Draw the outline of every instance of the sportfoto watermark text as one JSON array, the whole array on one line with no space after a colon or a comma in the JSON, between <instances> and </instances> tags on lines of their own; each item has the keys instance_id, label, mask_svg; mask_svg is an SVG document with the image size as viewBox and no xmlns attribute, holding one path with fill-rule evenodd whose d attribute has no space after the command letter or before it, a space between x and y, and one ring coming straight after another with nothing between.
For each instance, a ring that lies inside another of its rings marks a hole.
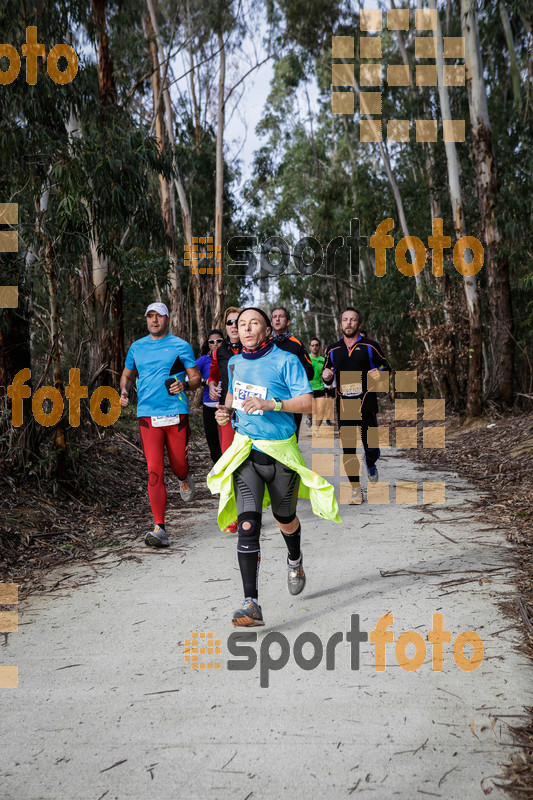
<instances>
[{"instance_id":1,"label":"sportfoto watermark text","mask_svg":"<svg viewBox=\"0 0 533 800\"><path fill-rule=\"evenodd\" d=\"M371 238L361 236L359 219L353 218L350 222L350 236L335 236L325 247L313 236L305 236L295 244L292 252L286 240L279 236L271 236L261 244L257 253L258 243L257 236L241 235L232 237L227 243L227 253L232 262L227 265L227 274L247 278L261 278L278 277L288 271L291 260L300 275L335 274L335 255L341 248L349 248L350 275L359 275L360 246L374 249L375 275L383 278L386 274L386 250L394 248L394 238L388 234L395 226L392 218L382 219ZM427 248L420 238L410 235L401 239L394 250L394 257L397 269L406 277L415 277L425 268L429 248L432 255L432 272L435 277L442 277L444 267L444 250L451 248L451 237L443 234L443 219L435 218L432 222L432 235L428 235ZM473 276L480 271L484 263L484 248L479 240L472 236L463 236L456 242L452 252L452 258L455 269L464 277ZM471 260L465 260L465 252L470 250ZM407 250L411 252L412 262L406 259ZM256 271L259 265L259 276Z\"/></svg>"},{"instance_id":2,"label":"sportfoto watermark text","mask_svg":"<svg viewBox=\"0 0 533 800\"><path fill-rule=\"evenodd\" d=\"M292 649L292 656L297 666L304 671L313 671L325 660L325 668L329 671L335 670L337 645L345 640L350 644L350 667L357 672L360 668L360 644L370 641L374 650L374 668L376 672L384 672L393 661L405 671L418 671L425 661L427 653L427 641L431 646L431 670L442 671L445 663L445 645L452 643L452 633L443 627L443 614L435 613L432 617L432 626L425 639L420 633L410 630L400 633L396 640L392 628L395 619L393 613L386 613L380 617L372 631L368 632L360 629L360 619L358 614L351 614L350 629L345 635L339 631L332 634L325 644L317 634L309 631L301 633L295 640ZM258 653L254 646L258 638L257 631L240 631L230 634L227 640L228 652L236 658L227 660L227 669L231 671L249 671L255 669L259 660L259 675L261 689L269 686L271 672L280 671L288 664L291 655L291 646L285 634L273 631L262 637ZM467 672L475 671L482 663L484 656L484 645L480 636L472 630L459 633L454 639L451 648L453 661L460 670ZM199 660L198 653L221 653L221 648L198 648L198 633L194 633L195 653L191 658L190 640L186 642L185 660L194 668L221 668L221 660L216 664ZM464 649L468 644L472 650L471 655L465 655ZM209 637L208 642L213 638L213 633L203 634L199 637ZM447 664L451 664L448 654Z\"/></svg>"}]
</instances>

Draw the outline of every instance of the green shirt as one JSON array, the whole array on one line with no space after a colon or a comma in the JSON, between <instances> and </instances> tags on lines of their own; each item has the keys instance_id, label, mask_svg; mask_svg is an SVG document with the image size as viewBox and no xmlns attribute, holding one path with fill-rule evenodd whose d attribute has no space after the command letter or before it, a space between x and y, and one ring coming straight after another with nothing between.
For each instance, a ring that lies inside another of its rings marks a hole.
<instances>
[{"instance_id":1,"label":"green shirt","mask_svg":"<svg viewBox=\"0 0 533 800\"><path fill-rule=\"evenodd\" d=\"M310 382L311 388L315 391L323 390L325 388L322 379L321 375L324 368L325 362L325 357L321 356L315 357L311 355L310 357L314 370L314 374L313 378Z\"/></svg>"}]
</instances>

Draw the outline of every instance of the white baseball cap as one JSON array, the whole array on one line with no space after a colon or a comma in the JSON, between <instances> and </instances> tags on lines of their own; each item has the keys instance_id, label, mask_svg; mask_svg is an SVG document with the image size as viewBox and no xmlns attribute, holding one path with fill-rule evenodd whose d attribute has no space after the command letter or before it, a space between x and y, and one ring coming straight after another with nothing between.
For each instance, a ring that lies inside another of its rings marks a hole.
<instances>
[{"instance_id":1,"label":"white baseball cap","mask_svg":"<svg viewBox=\"0 0 533 800\"><path fill-rule=\"evenodd\" d=\"M145 318L150 311L155 311L160 315L169 317L169 312L167 307L164 303L157 302L150 304L147 308L145 314Z\"/></svg>"}]
</instances>

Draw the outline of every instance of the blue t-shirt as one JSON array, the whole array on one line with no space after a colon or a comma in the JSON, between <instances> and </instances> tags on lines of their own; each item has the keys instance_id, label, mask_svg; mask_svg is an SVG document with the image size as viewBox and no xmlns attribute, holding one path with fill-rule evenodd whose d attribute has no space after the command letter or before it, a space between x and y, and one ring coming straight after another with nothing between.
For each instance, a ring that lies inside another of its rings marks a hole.
<instances>
[{"instance_id":1,"label":"blue t-shirt","mask_svg":"<svg viewBox=\"0 0 533 800\"><path fill-rule=\"evenodd\" d=\"M242 354L233 356L228 362L229 392L233 393L235 383L239 381L259 387L266 388L266 400L274 399L282 400L313 392L303 366L296 355L281 350L275 344L271 351L257 359L245 359ZM236 410L236 421L234 426L237 431L254 439L282 440L290 438L296 430L293 414L288 412L264 411L262 415L252 415Z\"/></svg>"},{"instance_id":2,"label":"blue t-shirt","mask_svg":"<svg viewBox=\"0 0 533 800\"><path fill-rule=\"evenodd\" d=\"M170 370L178 355L186 368L196 367L196 361L191 346L181 338L168 334L161 339L153 339L148 335L134 342L128 350L125 365L130 370L136 369L138 373L137 388L138 397L137 416L160 416L174 414L189 414L188 400L184 391L179 395L169 395L164 381L170 377ZM185 371L178 374L178 379L184 381Z\"/></svg>"},{"instance_id":3,"label":"blue t-shirt","mask_svg":"<svg viewBox=\"0 0 533 800\"><path fill-rule=\"evenodd\" d=\"M212 355L210 353L199 357L196 362L201 376L203 380L208 380L210 372L212 360ZM202 400L203 403L212 403L211 399L209 395L209 388L206 384L206 386L203 393ZM213 404L218 406L218 403Z\"/></svg>"}]
</instances>

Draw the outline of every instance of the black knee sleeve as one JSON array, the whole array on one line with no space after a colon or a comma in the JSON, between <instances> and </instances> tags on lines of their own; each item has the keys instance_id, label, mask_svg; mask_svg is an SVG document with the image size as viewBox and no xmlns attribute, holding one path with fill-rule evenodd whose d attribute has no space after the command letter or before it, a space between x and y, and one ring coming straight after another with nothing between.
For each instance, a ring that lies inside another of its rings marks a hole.
<instances>
[{"instance_id":1,"label":"black knee sleeve","mask_svg":"<svg viewBox=\"0 0 533 800\"><path fill-rule=\"evenodd\" d=\"M238 535L237 552L248 553L258 552L260 549L259 541L260 537L261 522L262 514L255 512L244 512L238 516ZM243 527L243 523L247 523L246 527Z\"/></svg>"},{"instance_id":2,"label":"black knee sleeve","mask_svg":"<svg viewBox=\"0 0 533 800\"><path fill-rule=\"evenodd\" d=\"M273 512L273 515L275 519L278 523L284 524L288 524L294 520L296 516L296 512L295 512L291 515L285 516L277 515L277 514Z\"/></svg>"}]
</instances>

